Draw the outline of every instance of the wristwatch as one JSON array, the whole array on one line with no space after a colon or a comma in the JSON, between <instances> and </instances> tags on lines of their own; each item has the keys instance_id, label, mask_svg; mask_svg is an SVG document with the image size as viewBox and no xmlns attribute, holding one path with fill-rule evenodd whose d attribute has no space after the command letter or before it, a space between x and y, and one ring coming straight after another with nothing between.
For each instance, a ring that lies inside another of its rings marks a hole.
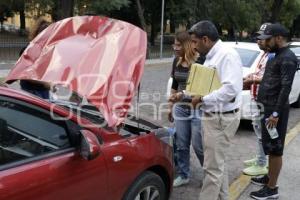
<instances>
[{"instance_id":1,"label":"wristwatch","mask_svg":"<svg viewBox=\"0 0 300 200\"><path fill-rule=\"evenodd\" d=\"M272 113L272 117L277 118L279 116L278 111L277 113L276 111Z\"/></svg>"}]
</instances>

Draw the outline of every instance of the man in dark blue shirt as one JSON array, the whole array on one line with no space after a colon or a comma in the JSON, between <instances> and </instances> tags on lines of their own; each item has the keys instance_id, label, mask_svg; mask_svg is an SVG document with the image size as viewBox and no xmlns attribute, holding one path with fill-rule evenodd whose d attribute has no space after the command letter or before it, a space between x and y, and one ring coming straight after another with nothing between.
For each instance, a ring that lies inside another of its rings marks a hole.
<instances>
[{"instance_id":1,"label":"man in dark blue shirt","mask_svg":"<svg viewBox=\"0 0 300 200\"><path fill-rule=\"evenodd\" d=\"M287 44L288 32L285 27L279 24L272 24L267 27L262 35L258 36L258 39L266 40L266 45L270 52L275 53L275 58L268 62L265 71L258 93L257 100L262 106L261 112L262 116L261 122L262 124L262 142L265 154L269 156L269 174L262 177L253 178L251 182L265 186L257 192L251 192L250 196L256 199L276 198L279 196L278 192L277 181L282 165L282 158L286 133L289 114L289 97L295 73L297 69L297 59L294 53L289 49ZM273 138L268 130L272 129L279 134Z\"/></svg>"}]
</instances>

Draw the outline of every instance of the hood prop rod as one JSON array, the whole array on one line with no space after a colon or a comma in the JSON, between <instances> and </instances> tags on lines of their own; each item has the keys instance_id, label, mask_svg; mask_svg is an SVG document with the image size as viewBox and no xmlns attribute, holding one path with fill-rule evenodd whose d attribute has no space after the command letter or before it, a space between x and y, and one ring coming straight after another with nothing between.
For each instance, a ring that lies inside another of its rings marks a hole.
<instances>
[{"instance_id":1,"label":"hood prop rod","mask_svg":"<svg viewBox=\"0 0 300 200\"><path fill-rule=\"evenodd\" d=\"M140 128L139 113L139 107L140 93L140 83L138 86L137 100L136 104L137 103L136 107L137 105L136 110L136 117L137 121L138 125L137 123L138 127L138 130Z\"/></svg>"}]
</instances>

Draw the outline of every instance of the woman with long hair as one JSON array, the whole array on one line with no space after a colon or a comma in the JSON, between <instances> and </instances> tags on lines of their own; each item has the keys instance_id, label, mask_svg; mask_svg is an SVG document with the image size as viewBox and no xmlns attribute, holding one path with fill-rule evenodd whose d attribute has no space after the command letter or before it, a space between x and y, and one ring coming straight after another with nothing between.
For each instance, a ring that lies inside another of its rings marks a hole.
<instances>
[{"instance_id":1,"label":"woman with long hair","mask_svg":"<svg viewBox=\"0 0 300 200\"><path fill-rule=\"evenodd\" d=\"M185 90L188 77L191 65L196 62L199 55L192 47L192 42L190 36L187 32L178 32L175 36L175 40L173 46L175 54L175 58L174 58L171 76L173 80L170 99L169 100L172 112L171 111L169 115L169 119L171 122L174 118L176 131L175 138L176 149L175 150L177 167L177 171L178 177L174 181L173 186L176 187L189 183L190 169L190 144L192 143L193 148L201 165L203 164L203 151L202 147L201 124L200 118L201 116L201 111L198 109L193 109L190 103L185 103L184 101L175 103L172 99L176 98L177 93Z\"/></svg>"}]
</instances>

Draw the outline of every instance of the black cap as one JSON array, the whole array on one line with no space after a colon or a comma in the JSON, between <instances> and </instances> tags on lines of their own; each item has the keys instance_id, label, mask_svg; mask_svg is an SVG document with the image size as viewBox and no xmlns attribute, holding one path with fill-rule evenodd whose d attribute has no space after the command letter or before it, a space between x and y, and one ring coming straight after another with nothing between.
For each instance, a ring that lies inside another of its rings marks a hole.
<instances>
[{"instance_id":1,"label":"black cap","mask_svg":"<svg viewBox=\"0 0 300 200\"><path fill-rule=\"evenodd\" d=\"M257 38L257 39L264 40L268 39L274 36L280 36L287 37L289 36L289 32L288 31L285 27L280 24L270 24L272 25L268 25L265 29L263 33L264 34L259 35Z\"/></svg>"},{"instance_id":2,"label":"black cap","mask_svg":"<svg viewBox=\"0 0 300 200\"><path fill-rule=\"evenodd\" d=\"M262 35L267 27L268 26L272 24L270 23L263 23L260 27L259 31L256 32L257 36Z\"/></svg>"}]
</instances>

